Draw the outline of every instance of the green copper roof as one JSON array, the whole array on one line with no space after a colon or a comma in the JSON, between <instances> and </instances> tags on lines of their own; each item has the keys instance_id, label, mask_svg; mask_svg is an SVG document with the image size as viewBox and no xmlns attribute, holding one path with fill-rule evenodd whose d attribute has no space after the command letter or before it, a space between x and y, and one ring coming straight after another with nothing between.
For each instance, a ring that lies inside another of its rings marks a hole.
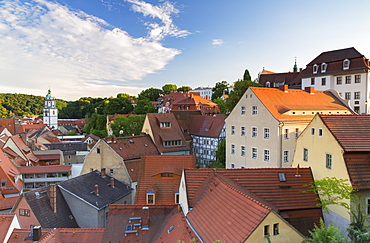
<instances>
[{"instance_id":1,"label":"green copper roof","mask_svg":"<svg viewBox=\"0 0 370 243\"><path fill-rule=\"evenodd\" d=\"M49 88L48 93L46 96L46 98L53 98L55 97L51 94L51 90Z\"/></svg>"}]
</instances>

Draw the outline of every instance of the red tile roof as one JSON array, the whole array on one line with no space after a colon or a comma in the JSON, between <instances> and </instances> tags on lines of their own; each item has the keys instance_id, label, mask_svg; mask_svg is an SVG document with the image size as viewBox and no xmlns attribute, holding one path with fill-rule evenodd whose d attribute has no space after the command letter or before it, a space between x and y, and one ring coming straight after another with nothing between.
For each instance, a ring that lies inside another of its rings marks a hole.
<instances>
[{"instance_id":1,"label":"red tile roof","mask_svg":"<svg viewBox=\"0 0 370 243\"><path fill-rule=\"evenodd\" d=\"M72 168L72 165L49 165L47 166L26 166L18 167L18 170L20 174L24 174L43 173L54 173L58 172L65 173L70 172Z\"/></svg>"},{"instance_id":2,"label":"red tile roof","mask_svg":"<svg viewBox=\"0 0 370 243\"><path fill-rule=\"evenodd\" d=\"M286 86L281 89L254 87L250 87L251 90L264 105L267 109L276 119L281 121L288 120L311 120L318 111L337 112L348 112L345 114L352 114L352 111L347 107L329 91L320 91L312 90L313 94L304 90L292 89L288 89ZM306 111L305 115L299 113L302 111ZM288 112L295 112L298 114L291 114ZM285 91L281 90L285 88Z\"/></svg>"},{"instance_id":3,"label":"red tile roof","mask_svg":"<svg viewBox=\"0 0 370 243\"><path fill-rule=\"evenodd\" d=\"M42 129L45 125L45 124L40 123L42 124L21 124L19 129L18 132L18 133L27 132L32 129L38 130Z\"/></svg>"},{"instance_id":4,"label":"red tile roof","mask_svg":"<svg viewBox=\"0 0 370 243\"><path fill-rule=\"evenodd\" d=\"M2 125L6 127L12 135L15 135L16 134L15 127L15 119L13 118L6 119L2 118L0 120L0 125Z\"/></svg>"},{"instance_id":5,"label":"red tile roof","mask_svg":"<svg viewBox=\"0 0 370 243\"><path fill-rule=\"evenodd\" d=\"M172 103L172 110L199 110L203 112L201 113L205 115L214 114L220 114L220 110L217 104L209 100L204 98L199 95L194 95L196 94L192 93L187 97L179 101L176 101Z\"/></svg>"},{"instance_id":6,"label":"red tile roof","mask_svg":"<svg viewBox=\"0 0 370 243\"><path fill-rule=\"evenodd\" d=\"M370 174L370 157L368 152L362 153L354 152L356 153L346 153L344 154L344 158L350 179L350 181L352 185L355 190L369 190L370 188L370 180L369 182Z\"/></svg>"},{"instance_id":7,"label":"red tile roof","mask_svg":"<svg viewBox=\"0 0 370 243\"><path fill-rule=\"evenodd\" d=\"M320 115L321 119L328 128L339 143L346 152L353 151L370 151L370 115Z\"/></svg>"},{"instance_id":8,"label":"red tile roof","mask_svg":"<svg viewBox=\"0 0 370 243\"><path fill-rule=\"evenodd\" d=\"M38 159L30 149L23 141L18 135L13 135L15 136L10 137L16 145L20 150L23 155L24 156L25 156L30 164L32 164L38 162ZM9 140L8 141L9 143Z\"/></svg>"},{"instance_id":9,"label":"red tile roof","mask_svg":"<svg viewBox=\"0 0 370 243\"><path fill-rule=\"evenodd\" d=\"M16 202L18 200L19 196L14 196L16 197L8 197L6 198L0 197L0 210L12 209L12 208Z\"/></svg>"},{"instance_id":10,"label":"red tile roof","mask_svg":"<svg viewBox=\"0 0 370 243\"><path fill-rule=\"evenodd\" d=\"M191 124L190 129L190 134L195 135L207 137L211 137L215 138L219 137L221 133L225 123L226 116L216 116L218 117L210 116L189 116L189 123Z\"/></svg>"},{"instance_id":11,"label":"red tile roof","mask_svg":"<svg viewBox=\"0 0 370 243\"><path fill-rule=\"evenodd\" d=\"M182 171L185 168L192 169L190 168L195 168L195 155L157 155L153 156L144 156L142 162L142 166L136 196L136 204L146 204L146 193L150 190L154 191L155 195L155 204L170 204L175 203L175 194L179 189ZM162 177L161 173L172 174L172 177Z\"/></svg>"},{"instance_id":12,"label":"red tile roof","mask_svg":"<svg viewBox=\"0 0 370 243\"><path fill-rule=\"evenodd\" d=\"M214 173L211 179L202 192L202 196L197 199L193 208L187 215L189 221L204 242L213 242L217 240L222 240L222 242L241 242L245 241L271 211L271 208L264 205L242 192L232 187L227 183L216 173Z\"/></svg>"},{"instance_id":13,"label":"red tile roof","mask_svg":"<svg viewBox=\"0 0 370 243\"><path fill-rule=\"evenodd\" d=\"M124 161L126 168L129 174L131 179L133 182L137 182L138 180L139 175L141 170L141 166L142 160L140 159L136 159L138 160L134 160Z\"/></svg>"},{"instance_id":14,"label":"red tile roof","mask_svg":"<svg viewBox=\"0 0 370 243\"><path fill-rule=\"evenodd\" d=\"M9 228L10 227L15 215L15 213L0 213L0 242L4 242L4 240L8 232Z\"/></svg>"}]
</instances>

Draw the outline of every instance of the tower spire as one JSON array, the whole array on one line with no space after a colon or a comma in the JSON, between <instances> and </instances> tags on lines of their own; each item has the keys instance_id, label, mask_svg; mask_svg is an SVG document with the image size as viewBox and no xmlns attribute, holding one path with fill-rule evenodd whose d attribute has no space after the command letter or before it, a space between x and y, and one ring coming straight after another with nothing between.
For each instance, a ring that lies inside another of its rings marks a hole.
<instances>
[{"instance_id":1,"label":"tower spire","mask_svg":"<svg viewBox=\"0 0 370 243\"><path fill-rule=\"evenodd\" d=\"M295 63L293 68L293 72L297 72L298 71L297 62L297 57L295 57Z\"/></svg>"}]
</instances>

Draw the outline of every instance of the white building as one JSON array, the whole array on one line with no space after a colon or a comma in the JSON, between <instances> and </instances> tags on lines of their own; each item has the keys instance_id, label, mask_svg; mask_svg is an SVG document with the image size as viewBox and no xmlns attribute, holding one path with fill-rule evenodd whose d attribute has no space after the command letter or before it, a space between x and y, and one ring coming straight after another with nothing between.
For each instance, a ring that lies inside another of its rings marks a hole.
<instances>
[{"instance_id":1,"label":"white building","mask_svg":"<svg viewBox=\"0 0 370 243\"><path fill-rule=\"evenodd\" d=\"M207 88L201 87L188 91L191 93L197 93L197 92L199 93L201 97L206 99L211 100L213 92L212 93L212 88L208 87Z\"/></svg>"},{"instance_id":2,"label":"white building","mask_svg":"<svg viewBox=\"0 0 370 243\"><path fill-rule=\"evenodd\" d=\"M51 94L51 90L49 88L48 93L45 98L43 113L43 123L47 125L53 130L58 128L58 110L56 106L56 101L55 97Z\"/></svg>"}]
</instances>

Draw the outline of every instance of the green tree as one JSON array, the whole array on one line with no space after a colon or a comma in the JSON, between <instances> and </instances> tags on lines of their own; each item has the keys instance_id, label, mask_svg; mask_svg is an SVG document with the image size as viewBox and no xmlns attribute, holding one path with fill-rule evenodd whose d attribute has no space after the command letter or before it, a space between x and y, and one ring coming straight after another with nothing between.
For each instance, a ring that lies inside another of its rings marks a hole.
<instances>
[{"instance_id":1,"label":"green tree","mask_svg":"<svg viewBox=\"0 0 370 243\"><path fill-rule=\"evenodd\" d=\"M168 94L172 92L176 92L177 90L177 85L173 84L164 84L166 85L162 86L162 89L164 94Z\"/></svg>"},{"instance_id":2,"label":"green tree","mask_svg":"<svg viewBox=\"0 0 370 243\"><path fill-rule=\"evenodd\" d=\"M155 108L151 102L147 99L140 99L142 100L138 100L137 104L133 111L133 113L138 114L154 113L156 111Z\"/></svg>"},{"instance_id":3,"label":"green tree","mask_svg":"<svg viewBox=\"0 0 370 243\"><path fill-rule=\"evenodd\" d=\"M243 76L243 81L252 81L250 74L248 70L249 69L246 69Z\"/></svg>"},{"instance_id":4,"label":"green tree","mask_svg":"<svg viewBox=\"0 0 370 243\"><path fill-rule=\"evenodd\" d=\"M221 113L224 114L226 114L227 109L226 108L226 101L224 99L220 98L217 98L212 101L217 104L219 108Z\"/></svg>"},{"instance_id":5,"label":"green tree","mask_svg":"<svg viewBox=\"0 0 370 243\"><path fill-rule=\"evenodd\" d=\"M212 163L212 164L207 167L210 168L226 168L226 140L223 140L218 144L216 152L216 161Z\"/></svg>"},{"instance_id":6,"label":"green tree","mask_svg":"<svg viewBox=\"0 0 370 243\"><path fill-rule=\"evenodd\" d=\"M342 234L340 230L332 224L331 224L327 227L326 228L325 224L321 218L320 220L320 226L315 225L315 227L313 231L309 231L311 238L306 238L301 242L304 243L346 243L349 241Z\"/></svg>"},{"instance_id":7,"label":"green tree","mask_svg":"<svg viewBox=\"0 0 370 243\"><path fill-rule=\"evenodd\" d=\"M159 89L157 89L152 87L147 89L146 89L142 91L141 92L138 96L138 100L146 98L150 100L151 101L157 101L158 98L162 96L163 96L163 90Z\"/></svg>"},{"instance_id":8,"label":"green tree","mask_svg":"<svg viewBox=\"0 0 370 243\"><path fill-rule=\"evenodd\" d=\"M118 93L117 96L117 98L128 98L132 96L126 93Z\"/></svg>"},{"instance_id":9,"label":"green tree","mask_svg":"<svg viewBox=\"0 0 370 243\"><path fill-rule=\"evenodd\" d=\"M217 82L212 90L213 92L212 97L212 101L220 97L224 94L228 94L228 89L229 83L228 85L227 81L220 81L222 82Z\"/></svg>"},{"instance_id":10,"label":"green tree","mask_svg":"<svg viewBox=\"0 0 370 243\"><path fill-rule=\"evenodd\" d=\"M128 117L121 116L117 116L112 123L111 126L113 133L114 136L119 137L138 135L141 133L142 127L144 123L145 117L145 115L132 115Z\"/></svg>"},{"instance_id":11,"label":"green tree","mask_svg":"<svg viewBox=\"0 0 370 243\"><path fill-rule=\"evenodd\" d=\"M103 138L107 136L106 121L106 116L95 113L94 112L91 116L86 119L87 124L85 126L83 130L84 133L89 134L91 133L101 138Z\"/></svg>"},{"instance_id":12,"label":"green tree","mask_svg":"<svg viewBox=\"0 0 370 243\"><path fill-rule=\"evenodd\" d=\"M111 98L108 103L108 104L105 105L104 110L104 114L108 115L117 114L127 114L132 112L133 110L133 106L131 102L131 101L126 98L119 97L121 98Z\"/></svg>"},{"instance_id":13,"label":"green tree","mask_svg":"<svg viewBox=\"0 0 370 243\"><path fill-rule=\"evenodd\" d=\"M235 82L234 83L234 89L231 93L230 91L229 97L226 101L226 108L228 112L231 112L236 105L239 101L240 99L249 87L259 87L263 86L261 84L250 81L243 80L239 80Z\"/></svg>"},{"instance_id":14,"label":"green tree","mask_svg":"<svg viewBox=\"0 0 370 243\"><path fill-rule=\"evenodd\" d=\"M193 89L189 86L182 86L178 88L177 91L180 92L187 92Z\"/></svg>"}]
</instances>

